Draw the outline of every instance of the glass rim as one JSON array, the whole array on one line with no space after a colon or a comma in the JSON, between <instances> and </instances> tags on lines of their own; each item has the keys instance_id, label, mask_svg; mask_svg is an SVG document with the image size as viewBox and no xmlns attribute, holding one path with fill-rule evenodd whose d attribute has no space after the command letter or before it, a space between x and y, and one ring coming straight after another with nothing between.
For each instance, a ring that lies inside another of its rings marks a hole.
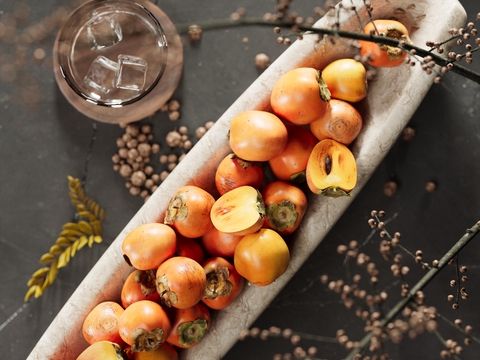
<instances>
[{"instance_id":1,"label":"glass rim","mask_svg":"<svg viewBox=\"0 0 480 360\"><path fill-rule=\"evenodd\" d=\"M133 97L125 100L114 99L112 100L100 100L89 95L78 86L75 82L75 76L70 74L60 58L64 56L57 48L54 55L58 60L58 65L59 73L66 83L75 93L86 101L95 105L113 108L119 108L136 102L140 100L150 93L158 84L165 70L167 59L168 43L163 28L158 19L154 16L152 12L143 5L133 0L116 0L113 2L127 4L135 6L145 13L159 31L159 35L163 38L163 46L161 47L162 57L160 64L160 68L157 75L151 84L145 90ZM113 1L111 0L92 0L83 4L71 13L60 30L56 42L60 42L64 33L70 30L71 26L68 26L70 20L83 11L91 7L92 11L96 6ZM67 63L71 70L70 62L71 63L69 56Z\"/></svg>"}]
</instances>

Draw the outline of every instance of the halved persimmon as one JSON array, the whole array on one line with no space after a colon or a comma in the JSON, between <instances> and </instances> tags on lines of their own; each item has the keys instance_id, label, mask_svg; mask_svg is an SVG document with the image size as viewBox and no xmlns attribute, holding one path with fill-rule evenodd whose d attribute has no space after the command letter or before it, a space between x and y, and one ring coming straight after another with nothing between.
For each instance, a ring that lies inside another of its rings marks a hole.
<instances>
[{"instance_id":1,"label":"halved persimmon","mask_svg":"<svg viewBox=\"0 0 480 360\"><path fill-rule=\"evenodd\" d=\"M350 102L357 102L365 98L367 94L367 87L366 68L362 63L350 58L342 58L334 61L328 64L322 71L322 76L328 87L331 93L332 98L344 100Z\"/></svg>"},{"instance_id":2,"label":"halved persimmon","mask_svg":"<svg viewBox=\"0 0 480 360\"><path fill-rule=\"evenodd\" d=\"M193 185L187 185L180 188L170 200L167 206L164 223L170 225L183 236L190 238L199 238L211 229L212 225L210 218L210 211L215 200L212 195L200 187Z\"/></svg>"},{"instance_id":3,"label":"halved persimmon","mask_svg":"<svg viewBox=\"0 0 480 360\"><path fill-rule=\"evenodd\" d=\"M229 144L233 152L239 157L248 161L256 161L261 162L266 161L278 155L286 145L288 138L287 130L283 122L274 114L270 112L258 110L247 110L235 116L231 121L229 135Z\"/></svg>"},{"instance_id":4,"label":"halved persimmon","mask_svg":"<svg viewBox=\"0 0 480 360\"><path fill-rule=\"evenodd\" d=\"M305 171L309 156L314 147L319 142L316 138L307 128L296 125L287 125L288 135L288 141L283 151L277 156L269 160L269 164L270 168L276 177L281 180L297 182L301 182L305 180Z\"/></svg>"},{"instance_id":5,"label":"halved persimmon","mask_svg":"<svg viewBox=\"0 0 480 360\"><path fill-rule=\"evenodd\" d=\"M211 209L211 219L213 224L219 231L230 234L239 235L246 235L255 232L261 228L264 222L265 208L261 193L256 189L250 186L242 186L228 192L215 201Z\"/></svg>"},{"instance_id":6,"label":"halved persimmon","mask_svg":"<svg viewBox=\"0 0 480 360\"><path fill-rule=\"evenodd\" d=\"M345 101L337 99L332 99L329 103L325 114L310 124L310 129L313 135L319 140L327 139L332 139L346 145L351 144L359 134L363 124L362 116L358 110L351 104Z\"/></svg>"},{"instance_id":7,"label":"halved persimmon","mask_svg":"<svg viewBox=\"0 0 480 360\"><path fill-rule=\"evenodd\" d=\"M382 44L378 44L374 42L364 41L360 41L360 53L367 61L367 63L375 67L394 67L403 63L407 54L408 53L399 47ZM406 43L411 44L407 28L399 21L387 19L377 19L366 24L362 32L369 35L383 36L405 42Z\"/></svg>"},{"instance_id":8,"label":"halved persimmon","mask_svg":"<svg viewBox=\"0 0 480 360\"><path fill-rule=\"evenodd\" d=\"M333 197L346 196L356 186L357 178L357 168L354 156L348 147L332 139L326 139L319 142L315 147L312 152L307 165L306 174L306 178L309 189L316 194Z\"/></svg>"}]
</instances>

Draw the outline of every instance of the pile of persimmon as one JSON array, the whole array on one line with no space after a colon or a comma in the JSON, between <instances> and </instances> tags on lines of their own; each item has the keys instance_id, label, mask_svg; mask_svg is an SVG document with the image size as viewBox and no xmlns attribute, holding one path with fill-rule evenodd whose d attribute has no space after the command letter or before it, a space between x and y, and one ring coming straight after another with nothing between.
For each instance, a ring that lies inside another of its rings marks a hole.
<instances>
[{"instance_id":1,"label":"pile of persimmon","mask_svg":"<svg viewBox=\"0 0 480 360\"><path fill-rule=\"evenodd\" d=\"M228 137L231 153L220 161L212 177L215 190L210 192L195 185L187 185L179 188L169 201L163 217L157 222L140 225L127 234L122 243L123 254L132 271L124 281L118 301L105 301L97 305L86 318L83 325L83 336L90 345L80 356L78 360L126 358L136 360L147 359L176 360L180 349L189 348L200 342L210 327L212 311L220 311L232 304L242 291L246 282L255 286L268 286L285 273L290 261L289 238L298 228L308 209L308 194L336 197L349 195L357 181L356 160L349 147L359 134L363 125L362 115L355 105L367 96L366 67L352 58L337 59L321 69L305 67L294 69L284 74L275 84L270 97L271 111L253 110L244 111L231 119ZM373 63L398 64L397 57L391 63L377 58L371 45L364 48ZM385 29L382 21L375 29ZM408 35L402 27L402 35Z\"/></svg>"}]
</instances>

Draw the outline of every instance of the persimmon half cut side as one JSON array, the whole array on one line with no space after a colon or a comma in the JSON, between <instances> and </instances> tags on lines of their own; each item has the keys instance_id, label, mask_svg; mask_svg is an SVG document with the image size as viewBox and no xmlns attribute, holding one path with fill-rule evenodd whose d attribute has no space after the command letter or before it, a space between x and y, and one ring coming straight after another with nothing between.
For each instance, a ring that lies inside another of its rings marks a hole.
<instances>
[{"instance_id":1,"label":"persimmon half cut side","mask_svg":"<svg viewBox=\"0 0 480 360\"><path fill-rule=\"evenodd\" d=\"M356 185L357 181L357 168L354 156L348 147L334 140L326 139L319 142L315 147L312 152L307 165L306 174L306 178L309 189L316 194L333 197L347 196Z\"/></svg>"},{"instance_id":2,"label":"persimmon half cut side","mask_svg":"<svg viewBox=\"0 0 480 360\"><path fill-rule=\"evenodd\" d=\"M260 192L256 189L250 186L241 186L226 193L216 200L211 210L211 219L214 226L220 231L228 234L241 235L246 235L255 232L261 228L264 222L265 210L265 206Z\"/></svg>"}]
</instances>

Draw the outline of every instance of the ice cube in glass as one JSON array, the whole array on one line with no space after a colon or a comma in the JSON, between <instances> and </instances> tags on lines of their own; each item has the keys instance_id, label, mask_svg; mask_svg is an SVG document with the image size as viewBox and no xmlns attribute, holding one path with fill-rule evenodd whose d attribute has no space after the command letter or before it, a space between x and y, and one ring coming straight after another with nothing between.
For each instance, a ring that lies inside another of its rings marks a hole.
<instances>
[{"instance_id":1,"label":"ice cube in glass","mask_svg":"<svg viewBox=\"0 0 480 360\"><path fill-rule=\"evenodd\" d=\"M147 63L144 59L134 56L122 54L118 56L118 71L116 81L116 87L118 88L130 90L139 91L143 90L146 81Z\"/></svg>"},{"instance_id":2,"label":"ice cube in glass","mask_svg":"<svg viewBox=\"0 0 480 360\"><path fill-rule=\"evenodd\" d=\"M121 28L120 24L116 22L115 15L99 15L90 21L87 25L87 35L90 47L93 50L100 50L107 47L115 45L121 41L123 37Z\"/></svg>"},{"instance_id":3,"label":"ice cube in glass","mask_svg":"<svg viewBox=\"0 0 480 360\"><path fill-rule=\"evenodd\" d=\"M95 89L104 92L102 93L107 93L114 88L115 80L117 76L118 68L118 63L111 60L103 56L98 56L93 62L90 67L88 72L84 79L85 83Z\"/></svg>"}]
</instances>

